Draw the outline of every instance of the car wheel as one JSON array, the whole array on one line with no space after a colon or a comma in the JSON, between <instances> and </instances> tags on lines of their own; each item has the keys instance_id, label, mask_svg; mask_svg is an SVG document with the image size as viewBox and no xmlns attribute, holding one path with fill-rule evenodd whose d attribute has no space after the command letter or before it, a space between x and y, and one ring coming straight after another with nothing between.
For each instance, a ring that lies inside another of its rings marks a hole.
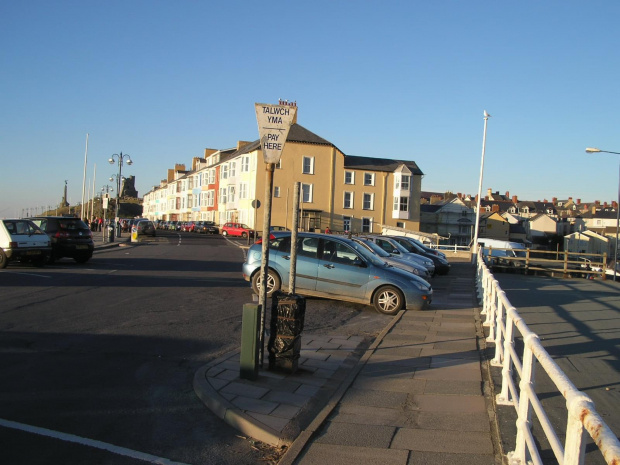
<instances>
[{"instance_id":1,"label":"car wheel","mask_svg":"<svg viewBox=\"0 0 620 465\"><path fill-rule=\"evenodd\" d=\"M8 259L5 253L1 250L0 251L0 269L6 268L6 267L8 263Z\"/></svg>"},{"instance_id":2,"label":"car wheel","mask_svg":"<svg viewBox=\"0 0 620 465\"><path fill-rule=\"evenodd\" d=\"M267 296L269 297L276 291L280 289L281 285L280 279L277 275L273 270L269 270L268 275ZM259 295L262 282L261 272L259 269L252 278L252 287L255 293Z\"/></svg>"},{"instance_id":3,"label":"car wheel","mask_svg":"<svg viewBox=\"0 0 620 465\"><path fill-rule=\"evenodd\" d=\"M247 234L246 232L242 232L241 236L244 238L247 238Z\"/></svg>"},{"instance_id":4,"label":"car wheel","mask_svg":"<svg viewBox=\"0 0 620 465\"><path fill-rule=\"evenodd\" d=\"M227 231L223 231L222 234L223 236L227 236L228 235Z\"/></svg>"},{"instance_id":5,"label":"car wheel","mask_svg":"<svg viewBox=\"0 0 620 465\"><path fill-rule=\"evenodd\" d=\"M404 305L404 297L400 290L392 286L386 286L379 289L374 295L373 302L375 309L380 313L390 315L398 313Z\"/></svg>"}]
</instances>

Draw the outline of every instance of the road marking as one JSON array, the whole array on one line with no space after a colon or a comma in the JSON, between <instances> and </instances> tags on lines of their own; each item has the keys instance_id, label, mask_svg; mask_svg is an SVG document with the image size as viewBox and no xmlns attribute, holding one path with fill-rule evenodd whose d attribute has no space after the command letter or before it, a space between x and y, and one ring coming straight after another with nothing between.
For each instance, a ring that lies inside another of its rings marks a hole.
<instances>
[{"instance_id":1,"label":"road marking","mask_svg":"<svg viewBox=\"0 0 620 465\"><path fill-rule=\"evenodd\" d=\"M21 275L32 276L46 278L51 278L51 276L37 274L35 273L29 273L17 272L7 271L3 271L4 273Z\"/></svg>"},{"instance_id":2,"label":"road marking","mask_svg":"<svg viewBox=\"0 0 620 465\"><path fill-rule=\"evenodd\" d=\"M104 450L120 455L126 456L147 462L156 464L169 465L187 465L180 462L175 462L168 459L137 451L95 440L84 438L70 434L24 424L8 420L0 419L0 426L2 426L44 436L88 446Z\"/></svg>"}]
</instances>

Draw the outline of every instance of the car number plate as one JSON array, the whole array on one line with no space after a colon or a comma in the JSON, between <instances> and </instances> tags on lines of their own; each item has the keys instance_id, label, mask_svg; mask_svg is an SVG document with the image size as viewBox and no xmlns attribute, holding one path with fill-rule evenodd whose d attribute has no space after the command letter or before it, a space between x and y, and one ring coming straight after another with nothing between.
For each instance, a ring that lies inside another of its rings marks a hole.
<instances>
[{"instance_id":1,"label":"car number plate","mask_svg":"<svg viewBox=\"0 0 620 465\"><path fill-rule=\"evenodd\" d=\"M86 249L89 247L86 245L78 245L77 244L76 249Z\"/></svg>"},{"instance_id":2,"label":"car number plate","mask_svg":"<svg viewBox=\"0 0 620 465\"><path fill-rule=\"evenodd\" d=\"M26 252L27 255L38 255L42 252L39 250L31 250Z\"/></svg>"}]
</instances>

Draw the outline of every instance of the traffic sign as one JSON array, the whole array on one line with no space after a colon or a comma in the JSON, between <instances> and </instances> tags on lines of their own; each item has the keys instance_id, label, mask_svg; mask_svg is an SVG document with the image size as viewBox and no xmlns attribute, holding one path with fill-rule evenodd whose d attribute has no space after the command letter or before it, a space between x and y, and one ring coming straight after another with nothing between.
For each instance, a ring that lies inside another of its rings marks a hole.
<instances>
[{"instance_id":1,"label":"traffic sign","mask_svg":"<svg viewBox=\"0 0 620 465\"><path fill-rule=\"evenodd\" d=\"M297 107L290 105L276 105L256 103L255 108L257 119L260 139L265 163L278 163L280 159L284 145L290 129L290 126L296 122Z\"/></svg>"}]
</instances>

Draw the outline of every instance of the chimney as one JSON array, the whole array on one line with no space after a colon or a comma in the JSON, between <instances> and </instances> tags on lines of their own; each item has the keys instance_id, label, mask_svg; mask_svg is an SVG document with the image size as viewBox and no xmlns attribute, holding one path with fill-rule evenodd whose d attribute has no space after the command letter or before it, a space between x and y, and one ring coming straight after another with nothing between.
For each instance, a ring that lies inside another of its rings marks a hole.
<instances>
[{"instance_id":1,"label":"chimney","mask_svg":"<svg viewBox=\"0 0 620 465\"><path fill-rule=\"evenodd\" d=\"M487 197L486 197L488 200L488 197L492 196L492 190L493 189L489 188L487 190Z\"/></svg>"},{"instance_id":2,"label":"chimney","mask_svg":"<svg viewBox=\"0 0 620 465\"><path fill-rule=\"evenodd\" d=\"M518 199L517 195L513 195L512 198L512 202L516 204L517 202L518 204Z\"/></svg>"},{"instance_id":3,"label":"chimney","mask_svg":"<svg viewBox=\"0 0 620 465\"><path fill-rule=\"evenodd\" d=\"M510 198L510 194L509 191L506 191L505 196L506 198Z\"/></svg>"},{"instance_id":4,"label":"chimney","mask_svg":"<svg viewBox=\"0 0 620 465\"><path fill-rule=\"evenodd\" d=\"M499 205L497 204L493 204L492 207L492 211L495 212L499 212Z\"/></svg>"},{"instance_id":5,"label":"chimney","mask_svg":"<svg viewBox=\"0 0 620 465\"><path fill-rule=\"evenodd\" d=\"M237 146L237 150L239 150L243 147L251 143L252 142L244 141L238 141Z\"/></svg>"},{"instance_id":6,"label":"chimney","mask_svg":"<svg viewBox=\"0 0 620 465\"><path fill-rule=\"evenodd\" d=\"M577 199L576 203L578 204L576 205L580 205L581 203L581 199ZM569 196L569 200L572 200L571 196L570 198Z\"/></svg>"},{"instance_id":7,"label":"chimney","mask_svg":"<svg viewBox=\"0 0 620 465\"><path fill-rule=\"evenodd\" d=\"M204 157L205 159L209 157L211 155L217 152L219 150L215 149L205 148L204 151Z\"/></svg>"},{"instance_id":8,"label":"chimney","mask_svg":"<svg viewBox=\"0 0 620 465\"><path fill-rule=\"evenodd\" d=\"M557 203L557 197L553 197L552 200L553 205L556 205Z\"/></svg>"}]
</instances>

